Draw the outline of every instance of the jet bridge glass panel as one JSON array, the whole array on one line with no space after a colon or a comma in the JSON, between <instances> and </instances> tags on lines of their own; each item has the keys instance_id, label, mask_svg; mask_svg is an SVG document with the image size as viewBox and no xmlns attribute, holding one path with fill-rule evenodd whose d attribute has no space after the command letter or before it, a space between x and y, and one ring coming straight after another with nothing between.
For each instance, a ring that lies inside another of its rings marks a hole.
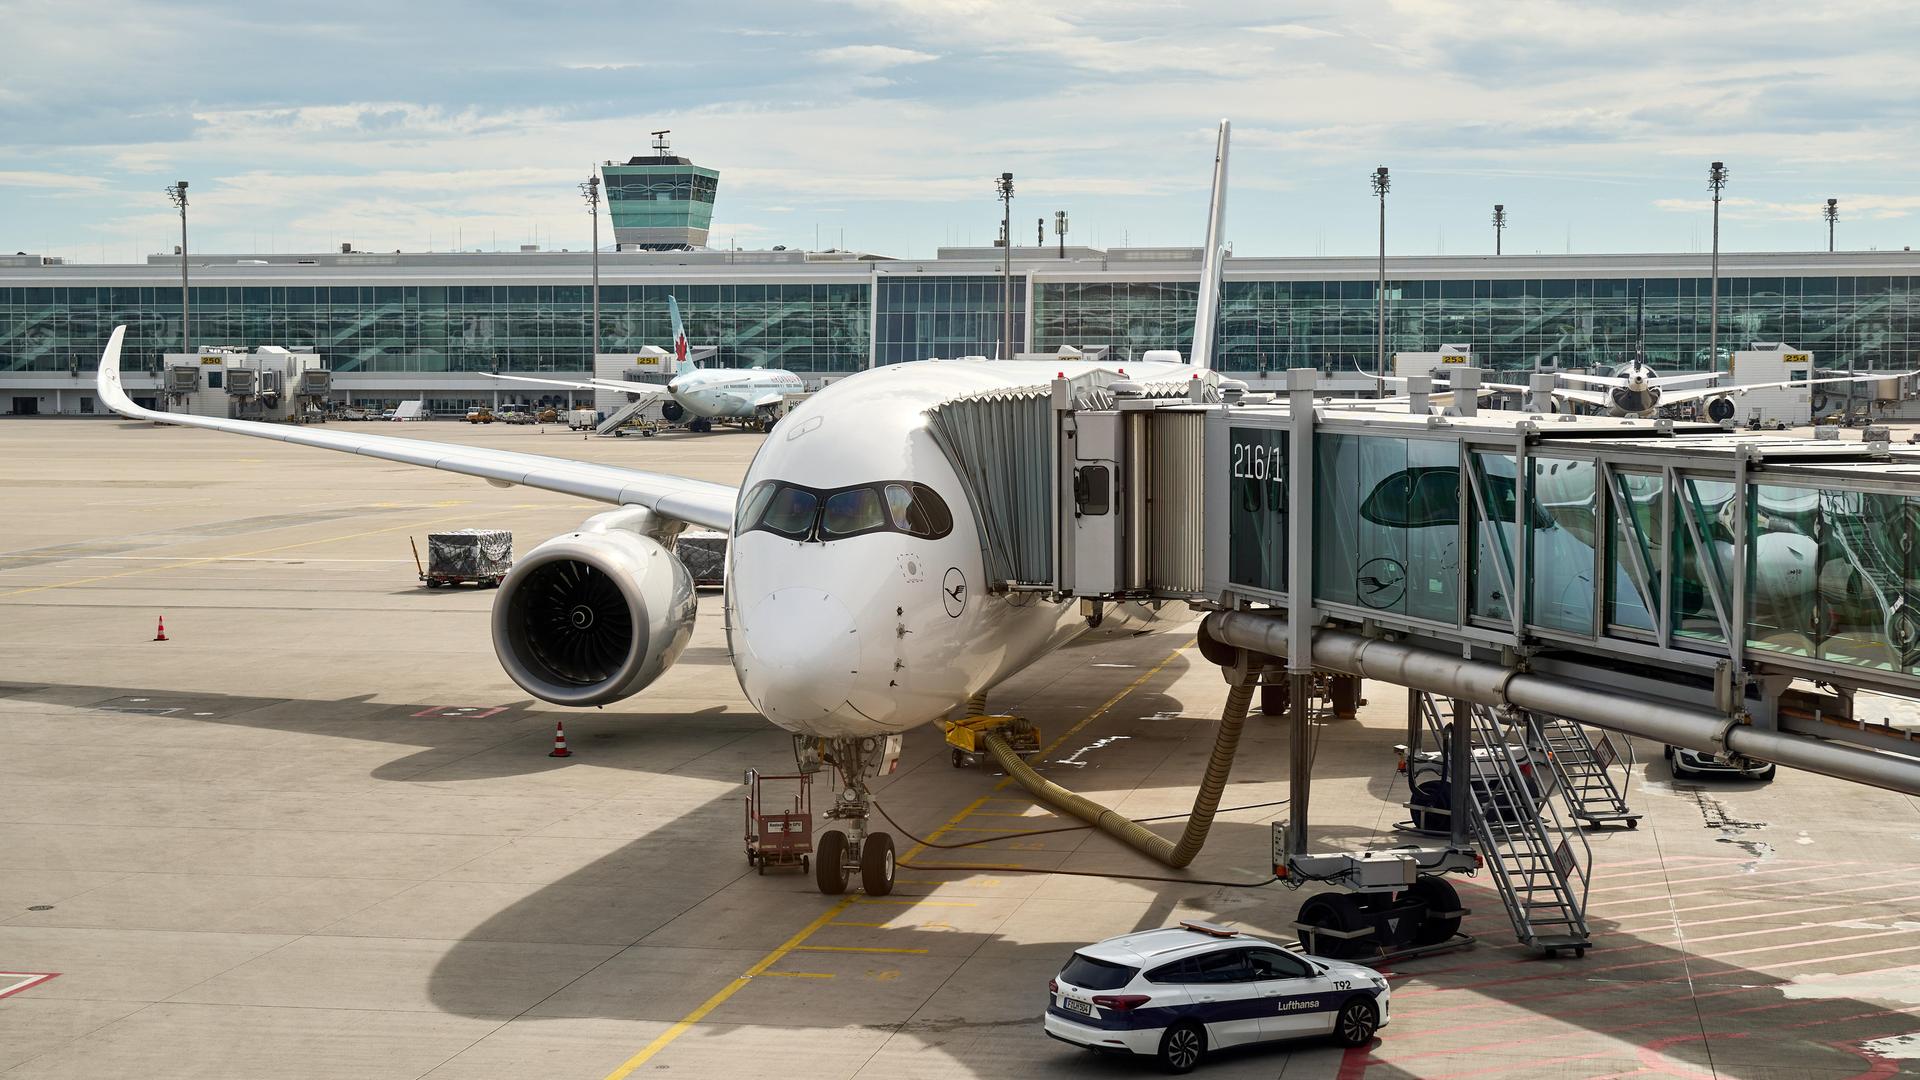
<instances>
[{"instance_id":1,"label":"jet bridge glass panel","mask_svg":"<svg viewBox=\"0 0 1920 1080\"><path fill-rule=\"evenodd\" d=\"M1513 555L1518 514L1518 485L1514 455L1495 451L1475 450L1466 455L1470 471L1467 501L1473 532L1469 613L1475 620L1487 620L1511 626L1513 619L1515 561Z\"/></svg>"},{"instance_id":2,"label":"jet bridge glass panel","mask_svg":"<svg viewBox=\"0 0 1920 1080\"><path fill-rule=\"evenodd\" d=\"M1595 582L1597 567L1595 539L1598 535L1598 494L1594 481L1595 465L1588 461L1542 457L1532 459L1532 499L1541 510L1529 528L1530 625L1592 636L1596 595Z\"/></svg>"},{"instance_id":3,"label":"jet bridge glass panel","mask_svg":"<svg viewBox=\"0 0 1920 1080\"><path fill-rule=\"evenodd\" d=\"M1613 475L1614 498L1608 562L1612 571L1607 580L1607 622L1610 627L1648 633L1655 632L1664 544L1660 523L1665 484L1663 475L1619 472Z\"/></svg>"},{"instance_id":4,"label":"jet bridge glass panel","mask_svg":"<svg viewBox=\"0 0 1920 1080\"><path fill-rule=\"evenodd\" d=\"M1764 652L1817 658L1845 665L1913 673L1920 664L1920 627L1914 616L1920 589L1920 499L1891 494L1754 485L1748 503L1750 605L1746 620L1749 647Z\"/></svg>"},{"instance_id":5,"label":"jet bridge glass panel","mask_svg":"<svg viewBox=\"0 0 1920 1080\"><path fill-rule=\"evenodd\" d=\"M1315 599L1447 623L1457 622L1460 537L1459 449L1456 441L1327 434L1315 437Z\"/></svg>"},{"instance_id":6,"label":"jet bridge glass panel","mask_svg":"<svg viewBox=\"0 0 1920 1080\"><path fill-rule=\"evenodd\" d=\"M1281 428L1232 426L1229 433L1229 512L1228 575L1230 583L1277 594L1287 590L1287 429Z\"/></svg>"},{"instance_id":7,"label":"jet bridge glass panel","mask_svg":"<svg viewBox=\"0 0 1920 1080\"><path fill-rule=\"evenodd\" d=\"M1670 533L1675 554L1669 602L1671 631L1676 638L1725 643L1724 617L1732 598L1730 564L1733 558L1734 484L1729 481L1682 476L1675 489Z\"/></svg>"}]
</instances>

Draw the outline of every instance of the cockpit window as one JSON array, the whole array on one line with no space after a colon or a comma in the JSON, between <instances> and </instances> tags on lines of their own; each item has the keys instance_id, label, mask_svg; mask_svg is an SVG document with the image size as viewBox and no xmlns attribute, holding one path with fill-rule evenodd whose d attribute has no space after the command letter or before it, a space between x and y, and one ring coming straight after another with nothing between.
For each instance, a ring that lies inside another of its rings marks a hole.
<instances>
[{"instance_id":1,"label":"cockpit window","mask_svg":"<svg viewBox=\"0 0 1920 1080\"><path fill-rule=\"evenodd\" d=\"M764 530L799 541L826 542L877 531L892 531L926 539L938 539L951 533L953 523L950 510L940 496L926 485L907 481L888 481L822 490L770 479L755 486L742 503L739 520L740 532Z\"/></svg>"},{"instance_id":2,"label":"cockpit window","mask_svg":"<svg viewBox=\"0 0 1920 1080\"><path fill-rule=\"evenodd\" d=\"M869 486L836 492L825 499L820 526L821 539L850 536L886 528L888 523L879 492Z\"/></svg>"},{"instance_id":3,"label":"cockpit window","mask_svg":"<svg viewBox=\"0 0 1920 1080\"><path fill-rule=\"evenodd\" d=\"M770 531L796 539L806 539L812 530L819 501L817 495L805 488L786 486L774 492L757 524Z\"/></svg>"}]
</instances>

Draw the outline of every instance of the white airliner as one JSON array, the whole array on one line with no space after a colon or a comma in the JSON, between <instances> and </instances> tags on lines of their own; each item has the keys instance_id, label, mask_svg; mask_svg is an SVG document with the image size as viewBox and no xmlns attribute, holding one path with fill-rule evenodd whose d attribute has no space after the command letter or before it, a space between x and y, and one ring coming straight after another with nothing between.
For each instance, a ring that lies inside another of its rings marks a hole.
<instances>
[{"instance_id":1,"label":"white airliner","mask_svg":"<svg viewBox=\"0 0 1920 1080\"><path fill-rule=\"evenodd\" d=\"M714 420L750 422L762 430L770 430L786 395L799 393L805 388L799 376L781 369L747 368L698 368L697 360L716 351L713 347L689 347L675 297L668 296L674 337L674 377L663 385L597 378L581 381L498 374L489 374L496 379L582 389L615 390L635 398L665 398L661 405L662 418L676 423L691 416L688 428L695 432L710 431ZM644 347L641 353L664 364L668 354L654 346Z\"/></svg>"},{"instance_id":2,"label":"white airliner","mask_svg":"<svg viewBox=\"0 0 1920 1080\"><path fill-rule=\"evenodd\" d=\"M1879 379L1901 377L1914 372L1882 372L1869 375L1843 376L1801 380L1787 380L1732 386L1713 385L1720 375L1713 371L1661 377L1637 355L1607 377L1556 372L1558 378L1599 388L1588 390L1555 387L1551 392L1555 399L1580 403L1616 417L1652 417L1662 409L1708 398L1708 415L1715 420L1729 420L1735 415L1731 399L1757 390L1830 383L1874 381ZM1480 392L1529 392L1528 385L1482 382ZM1405 383L1404 377L1374 377L1390 383ZM1710 385L1668 389L1705 381Z\"/></svg>"},{"instance_id":3,"label":"white airliner","mask_svg":"<svg viewBox=\"0 0 1920 1080\"><path fill-rule=\"evenodd\" d=\"M97 373L99 399L122 416L343 451L579 496L617 506L526 553L502 584L491 615L495 650L506 672L528 693L557 705L592 706L621 700L645 688L674 662L691 636L696 609L693 581L670 547L686 525L732 532L724 602L731 660L746 696L771 722L809 740L800 748L837 769L844 788L826 815L847 827L823 832L814 857L816 880L825 893L843 892L853 870L869 894L891 892L895 849L887 833L867 833L868 781L884 766L891 737L963 709L967 702L1088 629L1075 604L988 589L981 531L963 480L928 430L927 410L959 396L1049 383L1057 376L1101 385L1123 379L1185 391L1196 376L1209 383L1210 322L1196 328L1196 363L928 361L892 365L851 375L802 403L758 449L741 488L612 466L479 447L158 412L135 405L122 388L119 360L125 327L115 328ZM1228 126L1220 122L1203 282L1219 285ZM1200 320L1211 320L1212 304L1201 303Z\"/></svg>"}]
</instances>

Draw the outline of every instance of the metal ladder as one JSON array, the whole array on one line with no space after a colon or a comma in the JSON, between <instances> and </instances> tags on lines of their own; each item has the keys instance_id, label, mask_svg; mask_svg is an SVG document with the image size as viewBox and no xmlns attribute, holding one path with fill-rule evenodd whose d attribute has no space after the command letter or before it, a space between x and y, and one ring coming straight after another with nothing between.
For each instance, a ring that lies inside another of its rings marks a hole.
<instances>
[{"instance_id":1,"label":"metal ladder","mask_svg":"<svg viewBox=\"0 0 1920 1080\"><path fill-rule=\"evenodd\" d=\"M1628 741L1624 760L1609 735L1603 732L1597 744L1591 741L1583 724L1566 718L1528 712L1527 716L1535 744L1546 752L1557 778L1559 789L1572 817L1590 825L1614 821L1625 822L1629 828L1637 827L1640 815L1630 810L1623 790L1630 781L1634 750ZM1623 764L1623 780L1616 786L1609 771L1615 763Z\"/></svg>"},{"instance_id":2,"label":"metal ladder","mask_svg":"<svg viewBox=\"0 0 1920 1080\"><path fill-rule=\"evenodd\" d=\"M1591 943L1584 914L1590 877L1591 851L1583 832L1563 826L1549 798L1535 798L1531 766L1525 771L1495 711L1484 706L1453 703L1448 706L1423 693L1425 724L1437 747L1448 746L1443 707L1455 722L1468 723L1472 755L1467 769L1471 833L1490 869L1519 941L1553 955L1564 949L1582 957Z\"/></svg>"},{"instance_id":3,"label":"metal ladder","mask_svg":"<svg viewBox=\"0 0 1920 1080\"><path fill-rule=\"evenodd\" d=\"M601 436L610 436L642 414L646 408L656 403L653 398L643 397L625 405L611 414L597 426L595 434Z\"/></svg>"}]
</instances>

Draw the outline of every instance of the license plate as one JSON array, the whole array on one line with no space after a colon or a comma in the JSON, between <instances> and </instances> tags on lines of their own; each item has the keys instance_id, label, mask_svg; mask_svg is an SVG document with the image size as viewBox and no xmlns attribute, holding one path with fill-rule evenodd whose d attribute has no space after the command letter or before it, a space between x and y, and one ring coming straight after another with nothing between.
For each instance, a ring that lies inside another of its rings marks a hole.
<instances>
[{"instance_id":1,"label":"license plate","mask_svg":"<svg viewBox=\"0 0 1920 1080\"><path fill-rule=\"evenodd\" d=\"M1081 1014L1091 1016L1093 1012L1092 1003L1074 999L1069 997L1064 999L1066 1007L1071 1011L1077 1012Z\"/></svg>"}]
</instances>

